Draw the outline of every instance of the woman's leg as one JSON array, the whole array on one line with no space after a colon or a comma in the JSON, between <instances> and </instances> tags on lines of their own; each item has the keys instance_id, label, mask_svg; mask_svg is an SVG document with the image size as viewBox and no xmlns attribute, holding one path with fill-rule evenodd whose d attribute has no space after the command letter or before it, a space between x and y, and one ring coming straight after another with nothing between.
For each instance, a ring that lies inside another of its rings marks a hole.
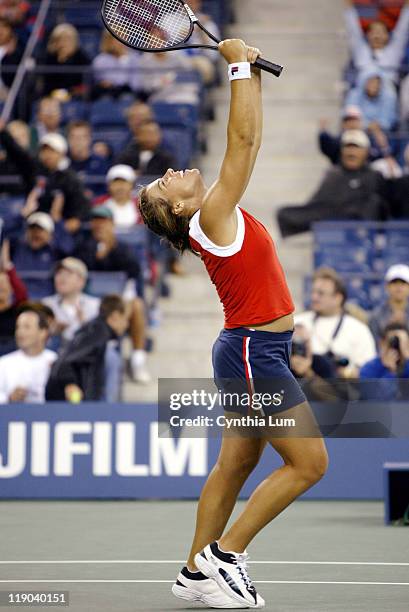
<instances>
[{"instance_id":1,"label":"woman's leg","mask_svg":"<svg viewBox=\"0 0 409 612\"><path fill-rule=\"evenodd\" d=\"M295 419L299 435L314 435L318 437L270 437L269 442L284 460L284 465L275 471L258 486L249 499L244 510L228 531L219 540L219 545L222 550L228 551L243 552L258 532L300 495L320 480L327 470L328 462L328 457L324 441L319 435L314 417L307 402L280 414L279 417Z\"/></svg>"},{"instance_id":2,"label":"woman's leg","mask_svg":"<svg viewBox=\"0 0 409 612\"><path fill-rule=\"evenodd\" d=\"M200 497L197 512L195 535L187 563L189 570L195 570L194 556L208 544L221 536L230 517L242 486L252 471L258 463L267 441L262 439L237 437L227 434L223 439L218 459L205 484Z\"/></svg>"}]
</instances>

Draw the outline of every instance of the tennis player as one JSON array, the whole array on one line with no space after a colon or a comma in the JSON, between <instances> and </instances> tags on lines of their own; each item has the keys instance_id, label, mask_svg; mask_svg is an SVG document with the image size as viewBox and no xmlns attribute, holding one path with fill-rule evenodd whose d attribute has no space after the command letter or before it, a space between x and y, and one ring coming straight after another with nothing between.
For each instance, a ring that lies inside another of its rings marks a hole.
<instances>
[{"instance_id":1,"label":"tennis player","mask_svg":"<svg viewBox=\"0 0 409 612\"><path fill-rule=\"evenodd\" d=\"M317 482L325 474L328 459L325 445L305 396L289 370L294 306L272 239L264 226L250 214L238 206L250 179L261 142L262 127L261 73L252 65L260 54L259 49L248 47L242 40L225 40L219 44L220 53L228 62L228 72L231 83L231 100L226 151L218 179L209 189L196 169L177 172L169 169L164 176L141 190L140 209L147 226L157 234L167 238L179 251L190 250L200 255L224 305L225 325L213 348L213 361L215 380L245 380L252 391L259 380L270 381L272 393L278 392L280 400L266 407L263 414L293 418L303 435L277 436L277 430L268 429L264 436L223 435L219 457L202 491L198 507L196 530L189 558L172 589L174 595L189 601L198 601L215 608L261 608L266 604L253 585L247 571L247 547L259 531L300 495ZM226 532L226 526L242 486L258 462L267 443L282 456L284 465L270 474L254 491L241 514Z\"/></svg>"}]
</instances>

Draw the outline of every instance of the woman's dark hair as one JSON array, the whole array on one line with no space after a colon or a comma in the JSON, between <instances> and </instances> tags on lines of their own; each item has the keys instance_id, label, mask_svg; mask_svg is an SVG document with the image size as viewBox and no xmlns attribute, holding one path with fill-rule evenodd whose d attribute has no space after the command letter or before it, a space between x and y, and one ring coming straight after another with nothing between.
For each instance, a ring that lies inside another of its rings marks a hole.
<instances>
[{"instance_id":1,"label":"woman's dark hair","mask_svg":"<svg viewBox=\"0 0 409 612\"><path fill-rule=\"evenodd\" d=\"M403 323L400 323L396 322L394 323L390 323L383 329L381 333L381 337L382 339L386 339L390 333L398 331L404 331L409 337L409 330L408 326Z\"/></svg>"},{"instance_id":2,"label":"woman's dark hair","mask_svg":"<svg viewBox=\"0 0 409 612\"><path fill-rule=\"evenodd\" d=\"M193 252L189 240L189 218L184 216L177 216L172 213L170 203L166 200L162 198L158 198L148 197L147 188L143 187L139 193L139 197L140 201L139 206L142 217L147 227L156 234L168 240L175 249L182 253L187 250Z\"/></svg>"}]
</instances>

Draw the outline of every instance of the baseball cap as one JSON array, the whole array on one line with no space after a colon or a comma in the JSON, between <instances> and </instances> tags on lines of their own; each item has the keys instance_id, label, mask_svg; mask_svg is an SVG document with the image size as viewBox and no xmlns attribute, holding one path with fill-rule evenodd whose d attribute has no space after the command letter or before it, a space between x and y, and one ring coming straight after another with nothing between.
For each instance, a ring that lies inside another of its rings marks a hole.
<instances>
[{"instance_id":1,"label":"baseball cap","mask_svg":"<svg viewBox=\"0 0 409 612\"><path fill-rule=\"evenodd\" d=\"M136 174L134 170L131 166L123 164L117 164L119 165L112 166L108 172L106 176L106 180L108 183L112 181L117 179L121 179L129 182L134 184L136 178Z\"/></svg>"},{"instance_id":2,"label":"baseball cap","mask_svg":"<svg viewBox=\"0 0 409 612\"><path fill-rule=\"evenodd\" d=\"M348 130L343 133L341 140L341 146L354 145L362 148L369 149L370 145L370 141L368 137L364 131L360 130Z\"/></svg>"},{"instance_id":3,"label":"baseball cap","mask_svg":"<svg viewBox=\"0 0 409 612\"><path fill-rule=\"evenodd\" d=\"M60 261L57 265L56 270L62 269L62 268L76 273L82 277L82 278L86 279L88 275L88 270L85 264L80 260L76 258L72 257L67 257Z\"/></svg>"},{"instance_id":4,"label":"baseball cap","mask_svg":"<svg viewBox=\"0 0 409 612\"><path fill-rule=\"evenodd\" d=\"M342 115L342 119L361 119L362 117L362 113L359 107L354 105L350 105L346 107L345 108Z\"/></svg>"},{"instance_id":5,"label":"baseball cap","mask_svg":"<svg viewBox=\"0 0 409 612\"><path fill-rule=\"evenodd\" d=\"M95 206L91 211L91 218L98 218L113 219L113 214L110 208L109 208L105 206Z\"/></svg>"},{"instance_id":6,"label":"baseball cap","mask_svg":"<svg viewBox=\"0 0 409 612\"><path fill-rule=\"evenodd\" d=\"M54 222L50 215L46 213L42 212L35 212L29 216L27 220L27 224L29 227L33 226L37 226L50 233L53 233L55 228Z\"/></svg>"},{"instance_id":7,"label":"baseball cap","mask_svg":"<svg viewBox=\"0 0 409 612\"><path fill-rule=\"evenodd\" d=\"M388 269L385 276L385 282L388 283L392 282L396 280L400 280L405 282L409 284L409 266L402 264L395 264Z\"/></svg>"},{"instance_id":8,"label":"baseball cap","mask_svg":"<svg viewBox=\"0 0 409 612\"><path fill-rule=\"evenodd\" d=\"M66 139L61 135L57 133L50 133L43 136L40 141L40 147L47 146L63 155L66 155L68 150Z\"/></svg>"}]
</instances>

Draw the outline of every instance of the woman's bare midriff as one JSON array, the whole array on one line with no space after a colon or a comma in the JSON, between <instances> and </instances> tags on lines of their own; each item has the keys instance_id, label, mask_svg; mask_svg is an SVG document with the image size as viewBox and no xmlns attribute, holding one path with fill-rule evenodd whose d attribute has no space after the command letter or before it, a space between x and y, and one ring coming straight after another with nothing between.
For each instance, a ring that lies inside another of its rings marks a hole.
<instances>
[{"instance_id":1,"label":"woman's bare midriff","mask_svg":"<svg viewBox=\"0 0 409 612\"><path fill-rule=\"evenodd\" d=\"M251 329L255 329L259 331L267 331L279 333L281 332L292 331L294 328L294 317L292 313L272 321L265 323L261 325L257 325L245 326L246 328Z\"/></svg>"}]
</instances>

